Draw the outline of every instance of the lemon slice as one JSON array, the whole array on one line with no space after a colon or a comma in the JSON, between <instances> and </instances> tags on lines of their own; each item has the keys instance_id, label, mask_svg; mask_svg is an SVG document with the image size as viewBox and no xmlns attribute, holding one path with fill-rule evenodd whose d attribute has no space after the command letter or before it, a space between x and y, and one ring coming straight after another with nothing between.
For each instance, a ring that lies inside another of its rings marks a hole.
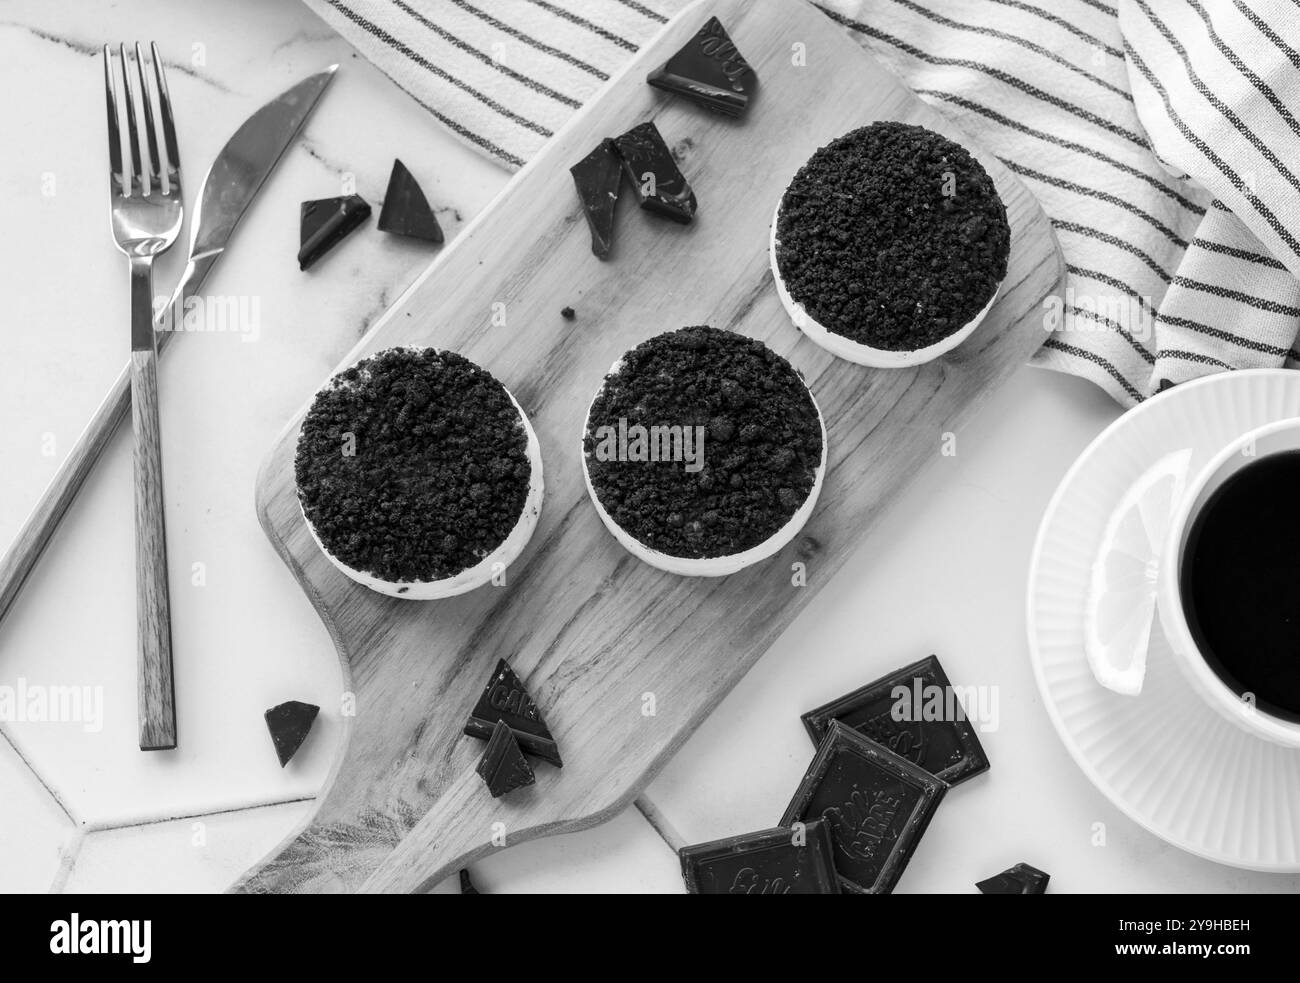
<instances>
[{"instance_id":1,"label":"lemon slice","mask_svg":"<svg viewBox=\"0 0 1300 983\"><path fill-rule=\"evenodd\" d=\"M1186 449L1165 455L1128 489L1108 520L1099 551L1093 561L1085 615L1085 652L1096 681L1119 694L1136 695L1142 690L1150 633L1156 607L1156 582L1160 558L1186 482L1192 450Z\"/></svg>"}]
</instances>

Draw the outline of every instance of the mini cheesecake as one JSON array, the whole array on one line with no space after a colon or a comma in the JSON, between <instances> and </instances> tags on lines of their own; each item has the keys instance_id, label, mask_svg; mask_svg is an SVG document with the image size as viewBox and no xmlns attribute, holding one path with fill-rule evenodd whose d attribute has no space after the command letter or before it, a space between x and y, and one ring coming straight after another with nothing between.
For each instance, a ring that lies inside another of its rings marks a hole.
<instances>
[{"instance_id":1,"label":"mini cheesecake","mask_svg":"<svg viewBox=\"0 0 1300 983\"><path fill-rule=\"evenodd\" d=\"M470 591L502 573L528 543L540 515L544 491L540 447L527 416L509 391L485 370L456 353L432 349L396 348L378 352L335 375L317 394L303 421L295 456L295 476L300 506L310 533L329 561L348 578L382 594L413 600L443 599Z\"/></svg>"},{"instance_id":2,"label":"mini cheesecake","mask_svg":"<svg viewBox=\"0 0 1300 983\"><path fill-rule=\"evenodd\" d=\"M846 360L874 367L907 367L934 359L970 337L994 303L1007 269L1011 237L1005 208L988 173L961 145L922 127L893 122L878 122L851 132L820 148L797 173L775 209L769 242L770 262L779 298L795 326L817 344Z\"/></svg>"},{"instance_id":3,"label":"mini cheesecake","mask_svg":"<svg viewBox=\"0 0 1300 983\"><path fill-rule=\"evenodd\" d=\"M583 434L582 459L587 490L603 524L628 552L654 567L683 576L728 576L773 555L794 539L812 515L825 475L827 455L824 420L810 390L790 363L755 339L700 325L660 335L638 345L615 363L590 404Z\"/></svg>"}]
</instances>

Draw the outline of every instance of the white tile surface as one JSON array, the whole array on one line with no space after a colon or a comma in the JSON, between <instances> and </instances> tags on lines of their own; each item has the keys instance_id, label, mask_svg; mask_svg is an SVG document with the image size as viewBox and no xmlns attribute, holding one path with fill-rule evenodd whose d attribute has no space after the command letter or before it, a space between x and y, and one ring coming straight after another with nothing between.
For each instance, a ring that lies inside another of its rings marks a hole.
<instances>
[{"instance_id":1,"label":"white tile surface","mask_svg":"<svg viewBox=\"0 0 1300 983\"><path fill-rule=\"evenodd\" d=\"M104 730L93 735L65 725L2 725L88 833L83 837L6 743L0 748L0 890L219 890L278 841L310 805L298 804L118 829L103 828L311 795L319 788L336 748L340 678L332 645L310 606L257 527L251 503L254 473L277 431L432 255L426 246L380 235L370 223L307 275L296 268L298 203L341 193L345 172L355 175L357 191L377 206L395 155L418 176L450 237L491 199L508 177L458 144L294 0L233 0L217 7L194 0L145 0L99 7L42 0L8 0L0 10L0 86L27 97L8 101L6 125L25 139L5 146L0 191L6 225L26 232L1 243L0 426L0 543L8 542L126 356L127 282L104 227L103 127L98 46L105 39L156 38L169 61L187 184L191 193L226 136L250 111L289 84L337 59L344 65L299 143L289 151L206 287L210 293L258 299L261 333L255 344L227 335L192 335L175 342L161 374L181 742L177 753L143 755L135 749L133 591L129 440L119 434L0 633L0 684L102 685L106 702ZM1001 727L984 738L994 771L950 793L900 889L972 891L973 881L1023 859L1049 870L1056 890L1296 890L1300 881L1229 871L1170 850L1114 812L1068 759L1037 701L1023 638L1023 590L1029 546L1047 497L1074 456L1117 411L1084 382L1025 372L959 440L958 457L940 460L822 595L677 756L648 794L667 822L692 842L770 825L778 819L811 754L798 713L929 651L938 651L955 683L999 685ZM484 891L682 891L675 856L631 810L603 828L516 846L475 866ZM323 706L315 733L287 771L279 770L261 719L262 710L287 698ZM171 283L183 258L183 243L159 266L159 291ZM1106 823L1107 847L1091 846L1094 822ZM190 584L194 562L205 563L206 586ZM194 846L195 821L206 823L206 846Z\"/></svg>"},{"instance_id":2,"label":"white tile surface","mask_svg":"<svg viewBox=\"0 0 1300 983\"><path fill-rule=\"evenodd\" d=\"M64 888L65 893L194 893L223 891L247 868L279 843L312 810L313 802L294 803L86 833Z\"/></svg>"},{"instance_id":3,"label":"white tile surface","mask_svg":"<svg viewBox=\"0 0 1300 983\"><path fill-rule=\"evenodd\" d=\"M83 837L74 857L69 859L62 889L68 893L187 893L224 891L239 875L282 841L315 808L312 802L295 803L90 832ZM473 866L473 880L482 893L681 893L683 889L676 857L633 808L602 827L580 833L551 837L511 847ZM458 877L437 886L432 893L459 893ZM37 890L44 890L50 878L32 877Z\"/></svg>"},{"instance_id":4,"label":"white tile surface","mask_svg":"<svg viewBox=\"0 0 1300 983\"><path fill-rule=\"evenodd\" d=\"M689 843L776 825L814 752L799 719L800 714L926 654L937 653L954 685L997 686L998 729L980 736L992 770L950 791L897 889L901 892L974 892L973 883L1022 860L1048 871L1058 892L1300 890L1300 877L1249 874L1188 857L1140 829L1111 807L1067 756L1041 704L1028 659L1024 622L1027 564L1040 517L1061 476L1084 446L1117 415L1118 409L1086 383L1027 368L957 438L957 455L937 460L843 569L694 735L645 794ZM1094 823L1105 824L1106 846L1093 846Z\"/></svg>"},{"instance_id":5,"label":"white tile surface","mask_svg":"<svg viewBox=\"0 0 1300 983\"><path fill-rule=\"evenodd\" d=\"M37 231L0 264L9 277L3 326L0 451L11 465L0 488L0 543L9 540L59 462L40 453L45 433L64 452L128 353L127 277L105 227L102 78L97 46L102 37L156 37L165 57L188 65L200 43L206 65L169 71L187 187L192 195L224 139L250 111L296 80L337 60L344 64L298 144L289 150L205 287L212 294L246 296L259 302L260 338L250 343L230 334L191 334L175 340L161 366L162 410L180 745L178 751L143 755L136 749L133 554L129 433L120 432L0 632L0 679L104 687L105 729L96 735L14 724L6 730L82 821L96 825L164 818L315 794L334 754L342 677L326 631L261 533L251 505L255 472L276 434L369 325L437 252L427 245L378 233L373 220L305 275L296 268L299 201L341 194L344 170L378 211L393 158L400 155L420 180L450 237L508 178L451 140L424 113L297 3L202 4L145 2L91 12L72 5L9 2L2 19L34 27L0 26L7 54L0 62L0 85L34 95L10 103L14 128L27 134L18 166L0 172L6 220ZM324 707L310 746L282 773L260 717L265 709L289 698ZM169 289L184 250L178 244L156 282L159 293ZM55 175L54 196L41 194L45 171ZM203 564L204 587L193 585L195 563Z\"/></svg>"},{"instance_id":6,"label":"white tile surface","mask_svg":"<svg viewBox=\"0 0 1300 983\"><path fill-rule=\"evenodd\" d=\"M0 453L16 464L0 485L0 543L9 540L126 355L127 283L105 231L100 149L104 127L97 47L105 37L154 37L169 60L203 45L207 64L192 75L169 71L189 191L228 134L251 110L293 81L337 59L343 66L298 144L288 152L209 281L208 292L259 298L260 341L197 334L178 339L163 362L162 385L181 747L175 754L142 755L135 747L130 438L120 433L0 631L0 682L104 686L106 722L101 733L47 733L34 725L4 725L85 825L111 826L315 794L335 753L340 681L334 650L323 627L258 528L252 507L252 478L278 430L433 254L427 246L378 234L373 220L306 275L296 269L298 203L341 193L343 171L354 173L358 191L377 208L395 155L418 177L450 239L505 184L508 175L464 149L294 0L228 2L220 11L194 0L102 8L9 0L0 16L0 84L40 95L11 105L15 127L30 135L17 166L0 169L6 219L39 232L17 254L0 256L8 309L0 325ZM0 890L47 890L57 875L70 891L220 891L294 826L310 802L87 833L59 872L60 848L74 827L5 744L0 749ZM634 813L598 830L512 849L483 864L483 887L494 890L681 890L674 855ZM312 736L285 772L278 767L260 713L285 698L323 706ZM159 268L159 290L172 282L183 251L180 244ZM206 587L190 584L190 563L205 563ZM55 173L55 196L40 194L45 172ZM56 456L40 454L46 433L56 438ZM206 825L206 846L193 845L196 821Z\"/></svg>"},{"instance_id":7,"label":"white tile surface","mask_svg":"<svg viewBox=\"0 0 1300 983\"><path fill-rule=\"evenodd\" d=\"M59 877L61 866L70 861L75 849L78 832L68 816L8 742L0 737L0 889L9 893L45 893Z\"/></svg>"}]
</instances>

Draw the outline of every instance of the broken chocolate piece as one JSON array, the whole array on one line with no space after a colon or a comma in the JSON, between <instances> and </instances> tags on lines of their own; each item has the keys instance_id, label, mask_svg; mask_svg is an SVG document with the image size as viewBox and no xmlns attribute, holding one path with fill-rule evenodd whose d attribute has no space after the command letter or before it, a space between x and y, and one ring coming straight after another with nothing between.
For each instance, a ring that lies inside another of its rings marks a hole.
<instances>
[{"instance_id":1,"label":"broken chocolate piece","mask_svg":"<svg viewBox=\"0 0 1300 983\"><path fill-rule=\"evenodd\" d=\"M282 769L289 762L307 737L319 711L319 707L297 701L289 701L265 711L264 717Z\"/></svg>"},{"instance_id":2,"label":"broken chocolate piece","mask_svg":"<svg viewBox=\"0 0 1300 983\"><path fill-rule=\"evenodd\" d=\"M611 251L615 211L621 184L622 163L610 139L601 142L589 155L570 169L591 234L592 252L599 258L606 258Z\"/></svg>"},{"instance_id":3,"label":"broken chocolate piece","mask_svg":"<svg viewBox=\"0 0 1300 983\"><path fill-rule=\"evenodd\" d=\"M571 306L567 306L561 309L561 316L567 320L574 320L576 316L575 310Z\"/></svg>"},{"instance_id":4,"label":"broken chocolate piece","mask_svg":"<svg viewBox=\"0 0 1300 983\"><path fill-rule=\"evenodd\" d=\"M684 224L691 223L697 208L696 198L654 122L650 121L639 125L616 139L615 146L622 161L624 172L633 186L642 208Z\"/></svg>"},{"instance_id":5,"label":"broken chocolate piece","mask_svg":"<svg viewBox=\"0 0 1300 983\"><path fill-rule=\"evenodd\" d=\"M678 851L688 894L840 894L841 890L833 861L833 846L828 825L819 819L793 828L777 828L686 847Z\"/></svg>"},{"instance_id":6,"label":"broken chocolate piece","mask_svg":"<svg viewBox=\"0 0 1300 983\"><path fill-rule=\"evenodd\" d=\"M649 75L647 81L651 86L684 96L708 108L733 117L741 115L747 106L750 92L756 81L753 69L739 52L717 17L711 17L696 35L661 68Z\"/></svg>"},{"instance_id":7,"label":"broken chocolate piece","mask_svg":"<svg viewBox=\"0 0 1300 983\"><path fill-rule=\"evenodd\" d=\"M1046 890L1050 875L1025 863L1019 863L1005 871L977 883L978 889L984 894L1044 894Z\"/></svg>"},{"instance_id":8,"label":"broken chocolate piece","mask_svg":"<svg viewBox=\"0 0 1300 983\"><path fill-rule=\"evenodd\" d=\"M780 822L781 826L821 819L829 826L834 846L834 861L843 889L852 893L883 894L892 892L947 789L946 783L838 721L831 721L810 767Z\"/></svg>"},{"instance_id":9,"label":"broken chocolate piece","mask_svg":"<svg viewBox=\"0 0 1300 983\"><path fill-rule=\"evenodd\" d=\"M522 682L505 659L501 659L472 712L464 730L467 735L485 740L491 739L496 722L503 721L510 727L523 750L561 767L562 763L556 743L543 720L539 709L528 694Z\"/></svg>"},{"instance_id":10,"label":"broken chocolate piece","mask_svg":"<svg viewBox=\"0 0 1300 983\"><path fill-rule=\"evenodd\" d=\"M534 784L535 780L534 772L522 752L509 725L498 719L476 772L484 779L493 798L497 798L516 789Z\"/></svg>"},{"instance_id":11,"label":"broken chocolate piece","mask_svg":"<svg viewBox=\"0 0 1300 983\"><path fill-rule=\"evenodd\" d=\"M377 227L382 231L426 240L435 243L443 243L444 236L436 217L421 189L415 179L399 159L395 158Z\"/></svg>"},{"instance_id":12,"label":"broken chocolate piece","mask_svg":"<svg viewBox=\"0 0 1300 983\"><path fill-rule=\"evenodd\" d=\"M977 735L936 656L932 655L869 683L853 692L804 714L801 719L814 744L820 744L831 720L838 720L938 777L951 786L989 770L989 763Z\"/></svg>"},{"instance_id":13,"label":"broken chocolate piece","mask_svg":"<svg viewBox=\"0 0 1300 983\"><path fill-rule=\"evenodd\" d=\"M464 895L472 894L476 895L481 893L472 882L468 869L461 869L459 872L460 893Z\"/></svg>"},{"instance_id":14,"label":"broken chocolate piece","mask_svg":"<svg viewBox=\"0 0 1300 983\"><path fill-rule=\"evenodd\" d=\"M300 249L297 256L301 270L307 270L351 232L368 218L371 213L371 207L358 195L302 202L300 216Z\"/></svg>"}]
</instances>

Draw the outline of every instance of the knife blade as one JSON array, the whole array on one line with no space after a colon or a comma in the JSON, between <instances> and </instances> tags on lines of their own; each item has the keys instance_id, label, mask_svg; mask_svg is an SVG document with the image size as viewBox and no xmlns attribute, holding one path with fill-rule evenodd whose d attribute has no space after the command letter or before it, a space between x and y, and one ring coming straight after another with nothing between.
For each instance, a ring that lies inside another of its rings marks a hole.
<instances>
[{"instance_id":1,"label":"knife blade","mask_svg":"<svg viewBox=\"0 0 1300 983\"><path fill-rule=\"evenodd\" d=\"M305 79L262 107L244 122L226 144L207 174L194 209L187 265L162 315L170 311L173 317L183 313L184 302L198 290L210 269L227 247L235 226L303 124L338 68L336 64L323 71ZM159 341L163 342L176 331L162 331Z\"/></svg>"},{"instance_id":2,"label":"knife blade","mask_svg":"<svg viewBox=\"0 0 1300 983\"><path fill-rule=\"evenodd\" d=\"M185 302L199 290L207 274L228 246L238 222L308 118L338 68L336 64L297 83L253 113L231 136L207 173L193 211L189 256L186 267L167 305L158 311L156 325L168 317L183 317ZM130 368L128 363L120 372L0 562L0 622L4 618L76 494L130 407ZM160 352L177 330L158 331L158 347Z\"/></svg>"}]
</instances>

